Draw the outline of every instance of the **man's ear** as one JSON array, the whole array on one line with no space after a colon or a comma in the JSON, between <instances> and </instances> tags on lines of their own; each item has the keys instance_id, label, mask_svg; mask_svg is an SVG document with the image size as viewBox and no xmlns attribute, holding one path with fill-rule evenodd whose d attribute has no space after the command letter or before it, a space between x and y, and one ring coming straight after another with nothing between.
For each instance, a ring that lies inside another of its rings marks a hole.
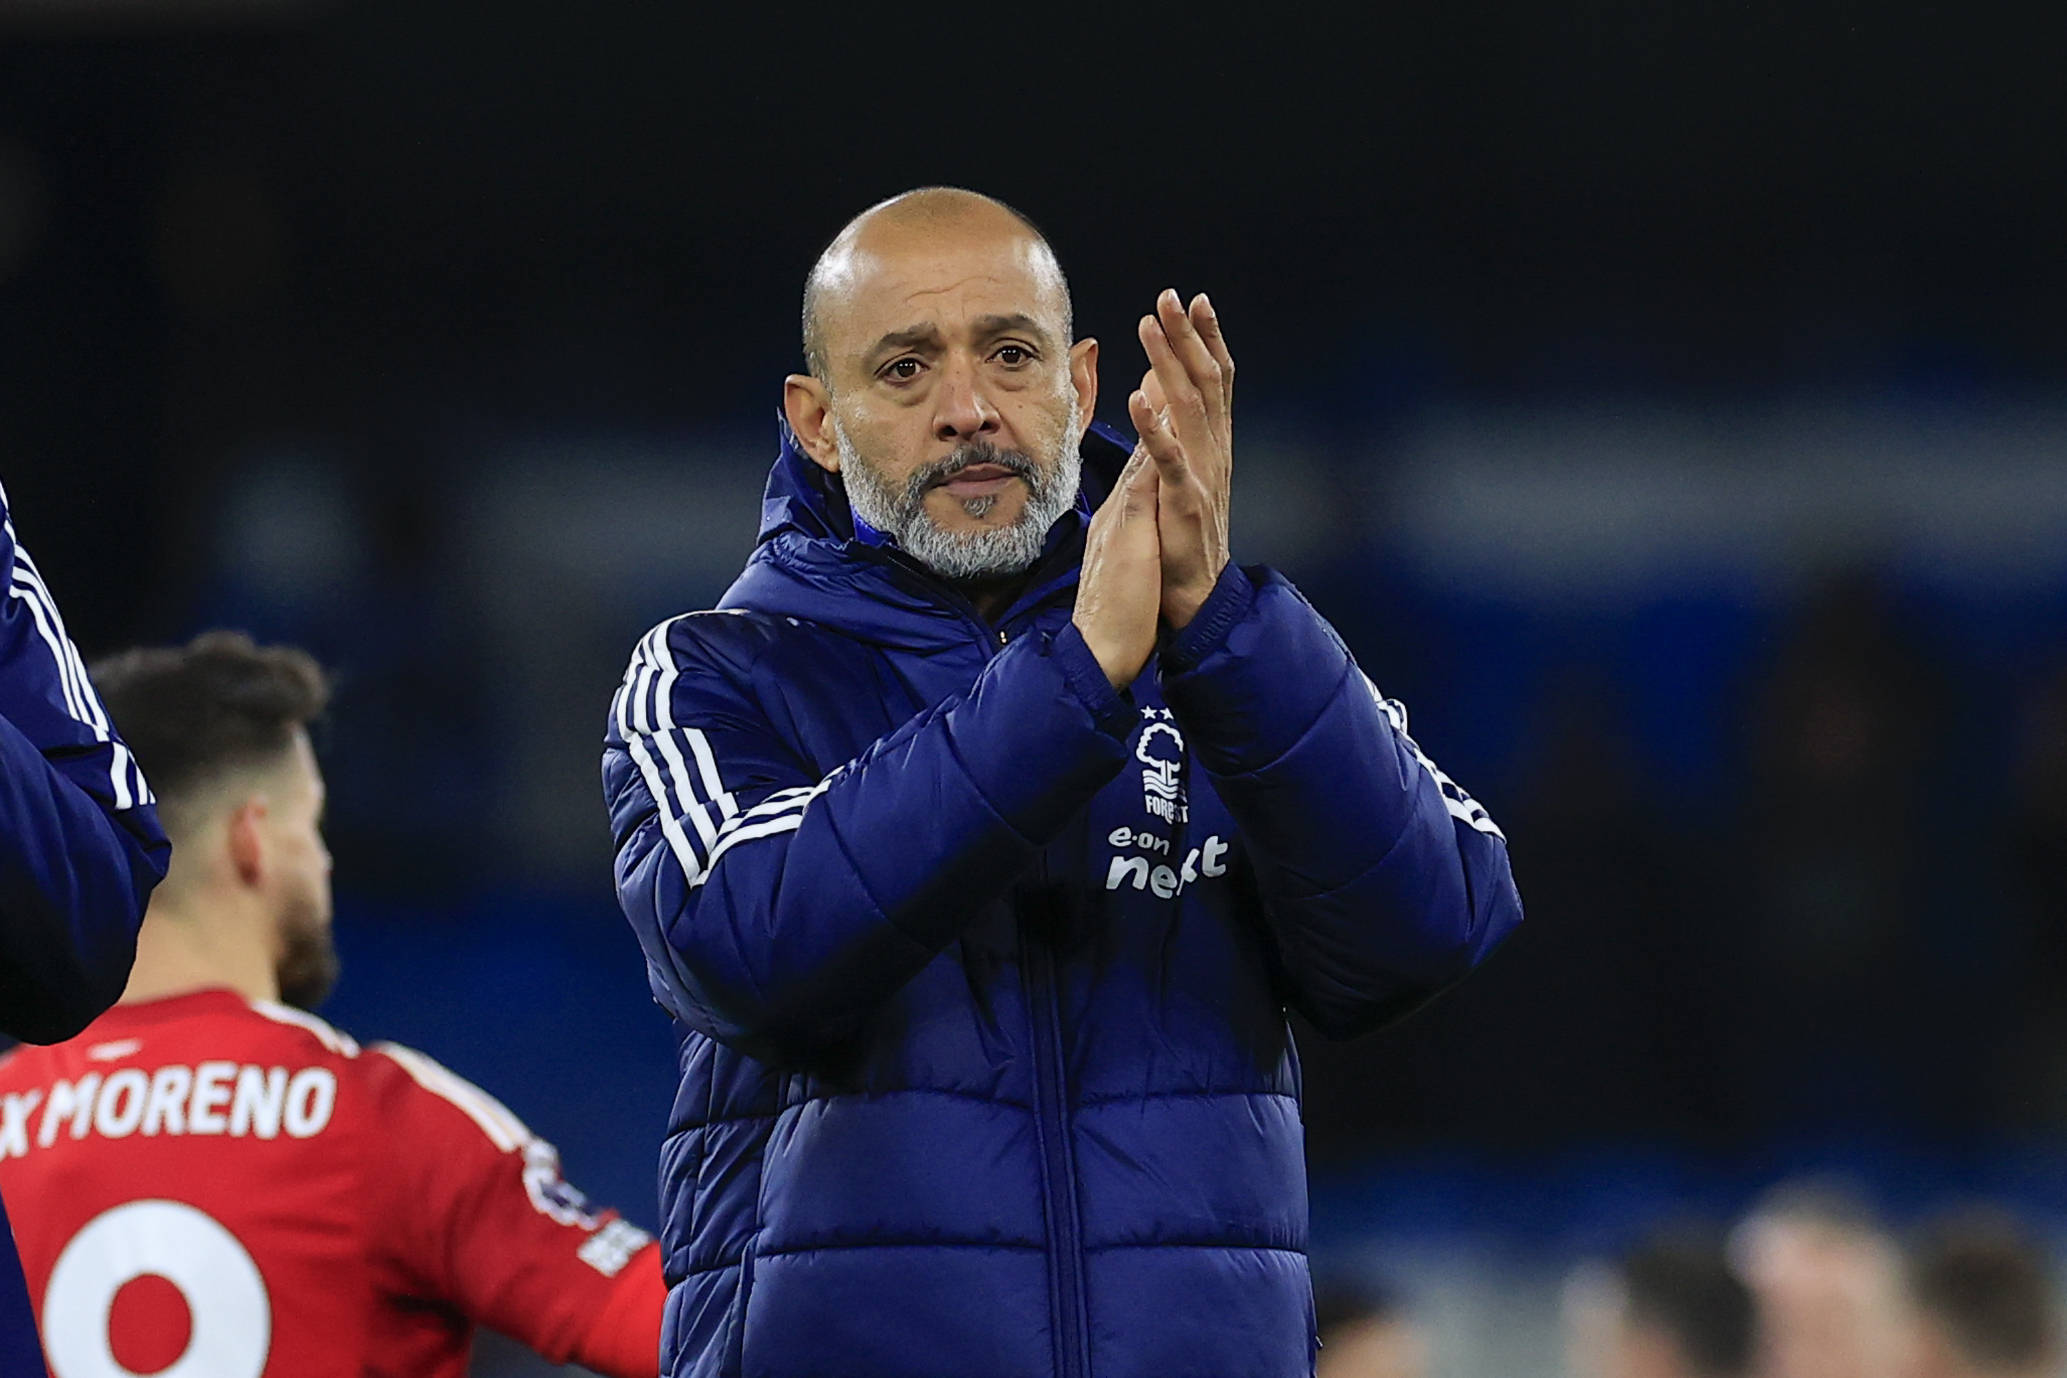
<instances>
[{"instance_id":1,"label":"man's ear","mask_svg":"<svg viewBox=\"0 0 2067 1378\"><path fill-rule=\"evenodd\" d=\"M813 461L829 473L839 473L839 446L833 431L829 392L818 378L804 374L792 374L785 379L783 400L785 416L799 444Z\"/></svg>"},{"instance_id":2,"label":"man's ear","mask_svg":"<svg viewBox=\"0 0 2067 1378\"><path fill-rule=\"evenodd\" d=\"M266 850L265 827L269 806L264 795L255 795L238 805L229 816L226 829L226 841L232 868L239 881L248 886L257 886L266 878L268 860Z\"/></svg>"},{"instance_id":3,"label":"man's ear","mask_svg":"<svg viewBox=\"0 0 2067 1378\"><path fill-rule=\"evenodd\" d=\"M1079 414L1086 429L1094 419L1098 390L1097 366L1099 346L1095 338L1086 337L1075 342L1070 348L1070 367L1071 383L1077 395Z\"/></svg>"}]
</instances>

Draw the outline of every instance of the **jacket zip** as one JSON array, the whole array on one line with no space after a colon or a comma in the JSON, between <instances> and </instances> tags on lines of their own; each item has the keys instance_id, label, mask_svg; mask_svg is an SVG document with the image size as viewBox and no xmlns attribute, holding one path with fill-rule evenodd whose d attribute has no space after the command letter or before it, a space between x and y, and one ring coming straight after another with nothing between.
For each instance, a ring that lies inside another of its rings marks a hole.
<instances>
[{"instance_id":1,"label":"jacket zip","mask_svg":"<svg viewBox=\"0 0 2067 1378\"><path fill-rule=\"evenodd\" d=\"M1059 997L1055 980L1050 935L1033 933L1021 924L1021 952L1029 1010L1033 1022L1036 1093L1036 1136L1042 1156L1043 1205L1053 1244L1048 1254L1053 1318L1056 1325L1056 1372L1060 1378L1088 1378L1090 1370L1081 1252L1081 1231L1075 1188L1076 1175L1067 1102ZM1036 866L1037 882L1046 882L1045 857Z\"/></svg>"},{"instance_id":2,"label":"jacket zip","mask_svg":"<svg viewBox=\"0 0 2067 1378\"><path fill-rule=\"evenodd\" d=\"M1055 982L1051 935L1032 933L1024 922L1019 925L1023 988L1033 1025L1036 1092L1035 1127L1042 1158L1043 1207L1052 1240L1048 1255L1058 1378L1091 1378L1081 1248L1081 1230L1075 1188L1076 1175L1067 1102L1059 997ZM1009 642L1005 626L986 622L967 599L918 568L893 560L930 584L968 622L988 660ZM1034 894L1045 896L1047 875L1045 855L1036 857Z\"/></svg>"},{"instance_id":3,"label":"jacket zip","mask_svg":"<svg viewBox=\"0 0 2067 1378\"><path fill-rule=\"evenodd\" d=\"M1058 1378L1089 1378L1090 1367L1074 1157L1066 1085L1059 996L1054 971L1052 933L1034 932L1023 922L1019 925L1023 987L1034 1034L1035 1126L1040 1153L1044 1216L1052 1238L1048 1256ZM971 611L967 614L984 635L987 660L1008 644L1009 634L1002 624L992 627ZM1033 889L1051 919L1058 918L1046 902L1047 860L1044 853L1036 856Z\"/></svg>"}]
</instances>

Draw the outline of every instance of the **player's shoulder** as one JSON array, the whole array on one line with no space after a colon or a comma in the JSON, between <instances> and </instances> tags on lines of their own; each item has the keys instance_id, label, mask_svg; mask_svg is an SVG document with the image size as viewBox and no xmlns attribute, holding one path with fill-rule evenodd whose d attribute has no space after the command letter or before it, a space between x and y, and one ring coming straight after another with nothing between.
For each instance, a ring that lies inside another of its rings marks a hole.
<instances>
[{"instance_id":1,"label":"player's shoulder","mask_svg":"<svg viewBox=\"0 0 2067 1378\"><path fill-rule=\"evenodd\" d=\"M248 1000L243 1005L258 1020L266 1021L260 1026L289 1046L298 1046L312 1054L319 1054L347 1061L355 1061L362 1056L361 1046L349 1035L312 1013L274 1001Z\"/></svg>"},{"instance_id":2,"label":"player's shoulder","mask_svg":"<svg viewBox=\"0 0 2067 1378\"><path fill-rule=\"evenodd\" d=\"M377 1085L377 1094L400 1116L431 1117L458 1127L468 1122L499 1152L522 1152L535 1138L524 1122L494 1096L429 1055L400 1043L381 1041L368 1046L364 1060L365 1072Z\"/></svg>"},{"instance_id":3,"label":"player's shoulder","mask_svg":"<svg viewBox=\"0 0 2067 1378\"><path fill-rule=\"evenodd\" d=\"M19 1045L0 1050L0 1092L34 1076L37 1048L32 1045Z\"/></svg>"},{"instance_id":4,"label":"player's shoulder","mask_svg":"<svg viewBox=\"0 0 2067 1378\"><path fill-rule=\"evenodd\" d=\"M20 1045L0 1057L0 1082L45 1081L57 1075L75 1076L134 1063L193 1063L230 1058L279 1064L326 1063L342 1067L358 1060L362 1050L351 1036L309 1012L274 1002L248 999L227 990L206 990L134 1006L119 1006L70 1039L51 1045Z\"/></svg>"}]
</instances>

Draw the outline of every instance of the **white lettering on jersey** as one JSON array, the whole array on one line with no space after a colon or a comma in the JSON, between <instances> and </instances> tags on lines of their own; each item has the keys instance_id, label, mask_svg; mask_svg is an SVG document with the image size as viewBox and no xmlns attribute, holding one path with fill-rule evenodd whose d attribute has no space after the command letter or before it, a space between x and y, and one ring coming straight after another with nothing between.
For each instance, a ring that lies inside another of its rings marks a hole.
<instances>
[{"instance_id":1,"label":"white lettering on jersey","mask_svg":"<svg viewBox=\"0 0 2067 1378\"><path fill-rule=\"evenodd\" d=\"M243 1066L238 1072L228 1132L234 1137L249 1133L268 1140L277 1137L283 1116L287 1083L286 1068L261 1069L255 1066Z\"/></svg>"},{"instance_id":2,"label":"white lettering on jersey","mask_svg":"<svg viewBox=\"0 0 2067 1378\"><path fill-rule=\"evenodd\" d=\"M71 1121L70 1136L74 1139L84 1138L89 1126L97 1093L102 1081L101 1073L95 1072L82 1077L77 1083L61 1080L52 1087L37 1138L38 1147L48 1147L53 1143L60 1126L68 1116Z\"/></svg>"},{"instance_id":3,"label":"white lettering on jersey","mask_svg":"<svg viewBox=\"0 0 2067 1378\"><path fill-rule=\"evenodd\" d=\"M272 1140L284 1132L291 1138L310 1138L329 1127L335 1112L338 1088L335 1074L327 1067L269 1068L210 1060L194 1068L171 1063L148 1074L139 1068L122 1068L106 1076L92 1071L75 1081L59 1080L50 1087L0 1096L0 1159L25 1156L31 1148L30 1125L40 1107L33 1147L50 1148L64 1131L76 1141L91 1132L111 1140L139 1133L147 1136L222 1135Z\"/></svg>"},{"instance_id":4,"label":"white lettering on jersey","mask_svg":"<svg viewBox=\"0 0 2067 1378\"><path fill-rule=\"evenodd\" d=\"M231 1099L230 1079L238 1073L236 1064L225 1061L211 1061L200 1064L195 1070L192 1099L188 1107L188 1133L196 1135L223 1133L228 1125L223 1111Z\"/></svg>"},{"instance_id":5,"label":"white lettering on jersey","mask_svg":"<svg viewBox=\"0 0 2067 1378\"><path fill-rule=\"evenodd\" d=\"M125 1138L136 1129L142 1118L149 1084L143 1072L134 1068L124 1068L112 1074L102 1085L94 1113L94 1128L104 1138Z\"/></svg>"},{"instance_id":6,"label":"white lettering on jersey","mask_svg":"<svg viewBox=\"0 0 2067 1378\"><path fill-rule=\"evenodd\" d=\"M296 1072L288 1083L284 1127L291 1137L308 1138L320 1132L330 1121L335 1104L337 1086L334 1074L328 1068L312 1067Z\"/></svg>"},{"instance_id":7,"label":"white lettering on jersey","mask_svg":"<svg viewBox=\"0 0 2067 1378\"><path fill-rule=\"evenodd\" d=\"M153 1076L141 1128L143 1135L154 1136L162 1131L177 1135L185 1133L184 1102L191 1091L193 1076L190 1068L175 1063L158 1068Z\"/></svg>"},{"instance_id":8,"label":"white lettering on jersey","mask_svg":"<svg viewBox=\"0 0 2067 1378\"><path fill-rule=\"evenodd\" d=\"M0 1098L0 1159L26 1156L29 1147L28 1130L29 1118L44 1095L40 1089L21 1093L8 1094Z\"/></svg>"}]
</instances>

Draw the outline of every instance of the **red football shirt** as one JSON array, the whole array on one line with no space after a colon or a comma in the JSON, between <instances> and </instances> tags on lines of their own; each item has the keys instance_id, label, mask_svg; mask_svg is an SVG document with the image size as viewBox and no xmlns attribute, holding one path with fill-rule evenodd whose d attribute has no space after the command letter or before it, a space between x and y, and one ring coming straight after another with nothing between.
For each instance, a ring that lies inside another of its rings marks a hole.
<instances>
[{"instance_id":1,"label":"red football shirt","mask_svg":"<svg viewBox=\"0 0 2067 1378\"><path fill-rule=\"evenodd\" d=\"M22 1047L0 1062L0 1194L6 1199L55 1378L323 1378L327 1375L461 1378L477 1323L511 1335L550 1359L629 1378L656 1376L664 1285L653 1238L609 1211L595 1209L560 1177L556 1152L490 1096L418 1052L389 1044L362 1048L315 1016L217 989L114 1008L73 1040L51 1047Z\"/></svg>"}]
</instances>

